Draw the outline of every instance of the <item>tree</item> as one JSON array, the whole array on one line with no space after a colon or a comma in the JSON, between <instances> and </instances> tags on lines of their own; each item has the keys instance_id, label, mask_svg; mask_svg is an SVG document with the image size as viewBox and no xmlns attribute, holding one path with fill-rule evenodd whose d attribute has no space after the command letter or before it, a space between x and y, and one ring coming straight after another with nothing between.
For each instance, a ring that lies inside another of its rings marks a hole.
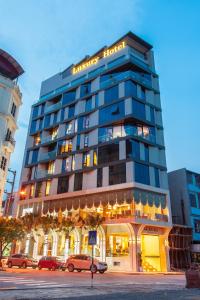
<instances>
[{"instance_id":1,"label":"tree","mask_svg":"<svg viewBox=\"0 0 200 300\"><path fill-rule=\"evenodd\" d=\"M86 227L90 229L88 230L97 230L100 225L105 221L105 219L101 214L97 213L89 213L84 220L85 224Z\"/></svg>"},{"instance_id":2,"label":"tree","mask_svg":"<svg viewBox=\"0 0 200 300\"><path fill-rule=\"evenodd\" d=\"M21 220L14 218L10 218L0 217L0 261L7 247L13 242L17 240L21 240L24 238L25 234Z\"/></svg>"},{"instance_id":3,"label":"tree","mask_svg":"<svg viewBox=\"0 0 200 300\"><path fill-rule=\"evenodd\" d=\"M45 255L47 255L48 245L48 235L51 231L52 230L57 228L58 224L58 218L50 215L44 215L46 216L41 216L38 218L38 222L44 233L44 249Z\"/></svg>"}]
</instances>

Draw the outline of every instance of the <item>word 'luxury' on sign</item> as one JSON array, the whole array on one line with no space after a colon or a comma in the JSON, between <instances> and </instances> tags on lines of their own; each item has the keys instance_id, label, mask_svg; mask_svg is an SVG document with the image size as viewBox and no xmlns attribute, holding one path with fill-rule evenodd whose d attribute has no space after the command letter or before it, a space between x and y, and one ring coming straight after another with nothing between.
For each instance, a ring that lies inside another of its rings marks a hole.
<instances>
[{"instance_id":1,"label":"word 'luxury' on sign","mask_svg":"<svg viewBox=\"0 0 200 300\"><path fill-rule=\"evenodd\" d=\"M125 41L122 41L122 42L117 45L116 45L111 48L109 48L103 51L100 56L97 56L85 62L84 62L77 66L72 68L72 74L74 74L78 73L91 66L97 64L100 58L105 58L111 55L112 55L117 52L124 48L125 48L126 44Z\"/></svg>"}]
</instances>

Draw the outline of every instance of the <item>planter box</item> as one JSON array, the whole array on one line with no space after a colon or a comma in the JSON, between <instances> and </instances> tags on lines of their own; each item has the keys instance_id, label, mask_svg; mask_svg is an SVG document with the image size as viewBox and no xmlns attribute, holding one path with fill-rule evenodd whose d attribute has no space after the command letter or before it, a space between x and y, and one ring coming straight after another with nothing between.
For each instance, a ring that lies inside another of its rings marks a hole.
<instances>
[{"instance_id":1,"label":"planter box","mask_svg":"<svg viewBox=\"0 0 200 300\"><path fill-rule=\"evenodd\" d=\"M200 288L200 271L198 270L189 270L185 272L186 278L186 288Z\"/></svg>"}]
</instances>

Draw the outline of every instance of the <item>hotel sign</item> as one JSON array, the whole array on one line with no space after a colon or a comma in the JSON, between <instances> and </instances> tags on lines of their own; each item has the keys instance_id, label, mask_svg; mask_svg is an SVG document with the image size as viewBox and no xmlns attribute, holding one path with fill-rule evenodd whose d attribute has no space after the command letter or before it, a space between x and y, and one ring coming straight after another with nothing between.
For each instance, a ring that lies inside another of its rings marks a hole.
<instances>
[{"instance_id":1,"label":"hotel sign","mask_svg":"<svg viewBox=\"0 0 200 300\"><path fill-rule=\"evenodd\" d=\"M82 63L72 68L72 73L73 75L78 73L84 70L93 65L96 65L99 61L101 58L105 58L114 54L126 47L126 45L125 41L122 41L122 42L110 48L108 48L102 52L99 56L93 57L93 58Z\"/></svg>"}]
</instances>

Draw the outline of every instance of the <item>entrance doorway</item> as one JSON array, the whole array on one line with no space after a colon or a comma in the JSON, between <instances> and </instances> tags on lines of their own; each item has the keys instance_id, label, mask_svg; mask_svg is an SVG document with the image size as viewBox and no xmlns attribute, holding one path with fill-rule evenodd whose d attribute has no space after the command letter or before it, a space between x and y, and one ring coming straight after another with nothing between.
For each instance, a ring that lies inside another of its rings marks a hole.
<instances>
[{"instance_id":1,"label":"entrance doorway","mask_svg":"<svg viewBox=\"0 0 200 300\"><path fill-rule=\"evenodd\" d=\"M144 272L157 272L161 271L160 260L160 243L159 236L157 235L142 235L141 238L141 247L142 251L141 255L142 261L142 267Z\"/></svg>"}]
</instances>

